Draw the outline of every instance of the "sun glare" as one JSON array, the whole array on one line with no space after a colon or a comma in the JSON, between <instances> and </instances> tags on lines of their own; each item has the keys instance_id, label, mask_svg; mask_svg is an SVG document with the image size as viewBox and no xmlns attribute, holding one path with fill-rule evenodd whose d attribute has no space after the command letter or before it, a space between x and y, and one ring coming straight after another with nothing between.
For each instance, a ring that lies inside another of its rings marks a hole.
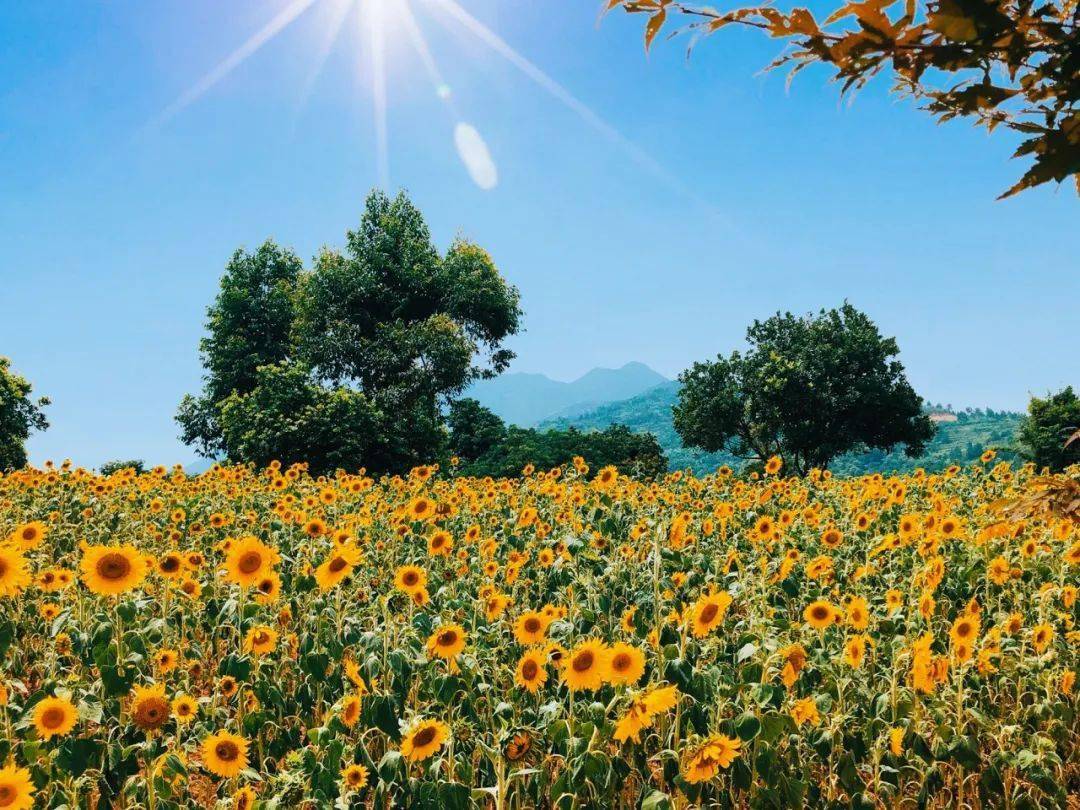
<instances>
[{"instance_id":1,"label":"sun glare","mask_svg":"<svg viewBox=\"0 0 1080 810\"><path fill-rule=\"evenodd\" d=\"M483 191L497 187L499 172L489 147L476 127L465 119L455 102L451 86L437 63L409 0L291 0L255 33L176 98L150 124L161 126L196 102L315 5L324 10L323 33L301 93L301 105L305 104L343 30L355 30L353 46L358 52L357 67L362 82L368 86L371 98L376 174L381 185L388 188L391 180L391 153L388 90L388 47L407 44L430 80L434 95L446 107L452 126L454 147L471 181ZM587 125L624 150L630 158L667 183L686 191L665 169L600 116L454 0L417 0L417 5L442 18L440 22L460 27L478 42L499 55L542 90L579 116ZM356 21L355 28L345 23L352 16Z\"/></svg>"}]
</instances>

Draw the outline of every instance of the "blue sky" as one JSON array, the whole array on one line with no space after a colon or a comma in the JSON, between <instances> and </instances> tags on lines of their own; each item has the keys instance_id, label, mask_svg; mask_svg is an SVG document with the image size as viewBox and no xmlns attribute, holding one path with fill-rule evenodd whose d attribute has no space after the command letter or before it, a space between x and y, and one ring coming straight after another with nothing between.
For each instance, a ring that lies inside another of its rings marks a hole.
<instances>
[{"instance_id":1,"label":"blue sky","mask_svg":"<svg viewBox=\"0 0 1080 810\"><path fill-rule=\"evenodd\" d=\"M879 81L843 104L823 71L808 70L787 91L782 73L761 73L782 45L753 31L732 31L700 44L687 62L684 41L658 42L648 58L642 50L641 19L612 14L597 26L597 3L460 0L464 8L663 168L663 176L643 166L634 153L539 86L448 16L436 0L410 0L453 103L442 102L398 19L391 20L386 41L388 162L391 189L406 188L425 214L440 246L461 233L489 249L503 273L521 289L527 330L513 341L517 369L569 379L591 368L639 360L672 377L691 362L739 347L747 322L779 310L809 311L850 299L898 339L911 380L926 398L964 405L1022 409L1029 394L1080 381L1075 333L1077 196L1069 189L1043 188L1004 202L993 199L1023 171L1010 133L988 135L961 122L939 127ZM47 4L2 0L0 19L0 349L52 404L52 429L31 441L32 460L71 458L88 466L116 457L187 463L195 456L178 442L172 417L181 395L200 386L197 339L224 264L232 250L272 237L309 259L323 244L340 245L379 176L372 108L370 40L358 34L361 13L351 11L320 72L315 72L337 0L321 0L193 103L161 123L161 113L283 8L287 0L56 0ZM458 121L480 132L498 169L498 186L484 191L472 183L453 146Z\"/></svg>"}]
</instances>

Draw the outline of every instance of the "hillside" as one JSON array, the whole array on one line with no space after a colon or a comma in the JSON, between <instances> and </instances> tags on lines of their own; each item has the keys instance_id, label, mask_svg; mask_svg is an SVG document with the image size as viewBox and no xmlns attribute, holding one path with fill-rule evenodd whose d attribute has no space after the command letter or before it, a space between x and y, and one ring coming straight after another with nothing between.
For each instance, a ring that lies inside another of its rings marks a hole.
<instances>
[{"instance_id":1,"label":"hillside","mask_svg":"<svg viewBox=\"0 0 1080 810\"><path fill-rule=\"evenodd\" d=\"M887 454L879 451L842 456L831 467L837 474L856 475L870 472L909 471L921 466L930 470L942 469L952 463L967 463L978 457L986 447L996 447L1004 458L1011 458L1013 454L1004 449L1012 445L1022 414L970 411L956 413L958 421L939 423L937 433L923 456L911 460L899 450ZM540 427L576 427L583 430L602 429L612 424L623 424L635 431L653 433L668 456L670 469L691 469L698 474L704 474L723 464L737 465L741 462L727 453L705 453L683 447L672 424L671 409L678 397L679 383L672 381L654 387L639 395L599 407L577 416L544 421Z\"/></svg>"},{"instance_id":2,"label":"hillside","mask_svg":"<svg viewBox=\"0 0 1080 810\"><path fill-rule=\"evenodd\" d=\"M573 418L609 403L633 397L659 384L670 383L668 379L642 363L632 362L617 369L595 368L576 380L566 382L554 380L542 374L512 373L503 374L493 379L479 381L466 390L464 396L474 398L509 424L529 428L544 420L560 418Z\"/></svg>"}]
</instances>

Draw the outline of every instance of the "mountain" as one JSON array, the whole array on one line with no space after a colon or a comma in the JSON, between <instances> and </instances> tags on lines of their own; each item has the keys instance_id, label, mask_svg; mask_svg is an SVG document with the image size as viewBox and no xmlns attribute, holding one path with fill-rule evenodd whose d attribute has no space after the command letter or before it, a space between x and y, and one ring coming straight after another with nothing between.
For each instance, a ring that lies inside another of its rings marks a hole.
<instances>
[{"instance_id":1,"label":"mountain","mask_svg":"<svg viewBox=\"0 0 1080 810\"><path fill-rule=\"evenodd\" d=\"M937 421L937 432L923 455L915 459L908 458L899 448L889 453L878 451L848 454L835 460L831 467L837 474L858 475L874 472L904 472L920 467L933 471L942 469L953 463L965 464L973 461L987 448L998 449L1000 459L1015 459L1015 436L1023 414L977 410L948 411L956 421ZM738 468L741 461L726 453L708 453L683 447L672 423L671 407L677 402L680 385L677 381L669 381L631 398L606 404L587 412L546 420L539 425L543 428L576 428L584 430L600 430L612 424L623 424L635 431L653 433L669 459L669 467L673 470L689 468L699 475L713 471L724 463ZM935 408L939 417L947 411Z\"/></svg>"},{"instance_id":2,"label":"mountain","mask_svg":"<svg viewBox=\"0 0 1080 810\"><path fill-rule=\"evenodd\" d=\"M630 398L661 384L671 384L667 378L640 362L631 362L617 369L595 368L576 380L565 382L554 380L542 374L509 373L475 383L466 390L464 396L474 398L498 415L507 423L525 427L533 426L546 419L559 418L572 418L611 402Z\"/></svg>"}]
</instances>

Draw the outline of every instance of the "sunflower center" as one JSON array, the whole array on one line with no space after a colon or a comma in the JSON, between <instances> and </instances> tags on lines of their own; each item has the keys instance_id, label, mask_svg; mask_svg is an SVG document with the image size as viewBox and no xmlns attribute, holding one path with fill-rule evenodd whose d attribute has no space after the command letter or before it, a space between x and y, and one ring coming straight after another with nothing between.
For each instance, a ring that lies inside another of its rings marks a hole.
<instances>
[{"instance_id":1,"label":"sunflower center","mask_svg":"<svg viewBox=\"0 0 1080 810\"><path fill-rule=\"evenodd\" d=\"M237 566L240 572L247 574L251 574L259 570L262 564L262 557L257 551L249 551L240 558Z\"/></svg>"},{"instance_id":2,"label":"sunflower center","mask_svg":"<svg viewBox=\"0 0 1080 810\"><path fill-rule=\"evenodd\" d=\"M131 563L125 555L115 552L111 552L102 556L98 561L96 565L96 572L102 579L111 580L121 580L127 577L130 573L132 569Z\"/></svg>"},{"instance_id":3,"label":"sunflower center","mask_svg":"<svg viewBox=\"0 0 1080 810\"><path fill-rule=\"evenodd\" d=\"M525 680L531 681L537 677L539 670L537 663L531 659L527 659L522 666L522 674Z\"/></svg>"},{"instance_id":4,"label":"sunflower center","mask_svg":"<svg viewBox=\"0 0 1080 810\"><path fill-rule=\"evenodd\" d=\"M541 627L541 621L535 617L528 617L524 623L524 629L529 633L535 633L539 631Z\"/></svg>"},{"instance_id":5,"label":"sunflower center","mask_svg":"<svg viewBox=\"0 0 1080 810\"><path fill-rule=\"evenodd\" d=\"M815 606L813 609L811 614L814 619L818 621L823 621L828 618L829 613L827 608L823 606Z\"/></svg>"},{"instance_id":6,"label":"sunflower center","mask_svg":"<svg viewBox=\"0 0 1080 810\"><path fill-rule=\"evenodd\" d=\"M337 573L343 570L347 567L347 562L343 557L337 556L330 563L328 567L329 571L333 573Z\"/></svg>"},{"instance_id":7,"label":"sunflower center","mask_svg":"<svg viewBox=\"0 0 1080 810\"><path fill-rule=\"evenodd\" d=\"M409 571L403 575L403 582L408 586L413 586L417 584L419 576L415 573L417 572Z\"/></svg>"},{"instance_id":8,"label":"sunflower center","mask_svg":"<svg viewBox=\"0 0 1080 810\"><path fill-rule=\"evenodd\" d=\"M586 672L591 669L595 661L595 657L593 652L586 650L574 657L572 664L572 668L577 672Z\"/></svg>"},{"instance_id":9,"label":"sunflower center","mask_svg":"<svg viewBox=\"0 0 1080 810\"><path fill-rule=\"evenodd\" d=\"M430 726L422 729L414 736L413 741L414 747L422 747L430 744L434 739L436 735L436 729Z\"/></svg>"},{"instance_id":10,"label":"sunflower center","mask_svg":"<svg viewBox=\"0 0 1080 810\"><path fill-rule=\"evenodd\" d=\"M50 708L43 713L41 720L41 725L48 729L55 729L62 726L65 718L65 714L63 710L58 708Z\"/></svg>"},{"instance_id":11,"label":"sunflower center","mask_svg":"<svg viewBox=\"0 0 1080 810\"><path fill-rule=\"evenodd\" d=\"M178 558L169 556L164 559L161 564L161 570L166 573L174 573L180 569L180 562Z\"/></svg>"},{"instance_id":12,"label":"sunflower center","mask_svg":"<svg viewBox=\"0 0 1080 810\"><path fill-rule=\"evenodd\" d=\"M613 669L618 672L624 672L630 669L632 662L631 657L625 653L619 653L612 658L611 664Z\"/></svg>"},{"instance_id":13,"label":"sunflower center","mask_svg":"<svg viewBox=\"0 0 1080 810\"><path fill-rule=\"evenodd\" d=\"M6 807L14 803L14 802L17 797L17 793L15 789L12 785L4 784L0 784L0 807Z\"/></svg>"},{"instance_id":14,"label":"sunflower center","mask_svg":"<svg viewBox=\"0 0 1080 810\"><path fill-rule=\"evenodd\" d=\"M706 623L711 622L716 616L719 609L717 605L713 603L709 603L702 609L700 616L701 620Z\"/></svg>"},{"instance_id":15,"label":"sunflower center","mask_svg":"<svg viewBox=\"0 0 1080 810\"><path fill-rule=\"evenodd\" d=\"M229 740L224 740L217 743L214 750L217 757L222 760L228 762L235 761L239 756L239 748L235 743Z\"/></svg>"},{"instance_id":16,"label":"sunflower center","mask_svg":"<svg viewBox=\"0 0 1080 810\"><path fill-rule=\"evenodd\" d=\"M8 573L9 569L7 561L0 557L0 580L4 579Z\"/></svg>"},{"instance_id":17,"label":"sunflower center","mask_svg":"<svg viewBox=\"0 0 1080 810\"><path fill-rule=\"evenodd\" d=\"M456 631L448 630L441 633L438 638L438 642L440 646L451 646L457 642L458 638Z\"/></svg>"}]
</instances>

